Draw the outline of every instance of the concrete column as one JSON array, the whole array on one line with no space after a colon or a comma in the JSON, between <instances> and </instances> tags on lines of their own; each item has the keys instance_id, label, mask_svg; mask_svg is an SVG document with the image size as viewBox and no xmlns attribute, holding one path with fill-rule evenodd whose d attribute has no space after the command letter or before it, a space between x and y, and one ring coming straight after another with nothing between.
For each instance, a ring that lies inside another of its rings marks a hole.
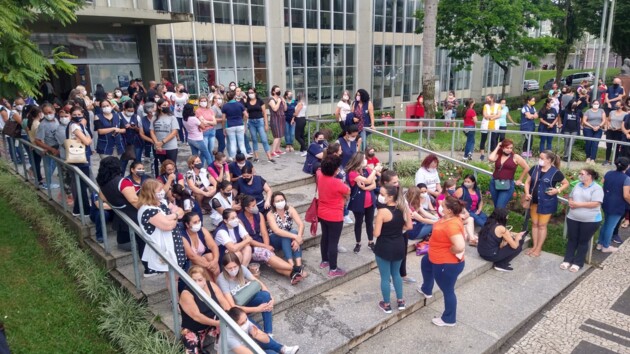
<instances>
[{"instance_id":1,"label":"concrete column","mask_svg":"<svg viewBox=\"0 0 630 354\"><path fill-rule=\"evenodd\" d=\"M137 40L139 58L141 63L141 74L143 79L146 84L151 80L155 80L159 82L160 76L159 58L157 40L156 26L142 26L137 29L136 35L137 33L138 42Z\"/></svg>"},{"instance_id":2,"label":"concrete column","mask_svg":"<svg viewBox=\"0 0 630 354\"><path fill-rule=\"evenodd\" d=\"M510 83L508 87L506 87L506 95L509 97L514 96L518 96L522 94L523 88L524 73L526 69L527 61L521 61L520 65L512 67L510 79ZM541 90L542 88L543 82L540 83Z\"/></svg>"},{"instance_id":3,"label":"concrete column","mask_svg":"<svg viewBox=\"0 0 630 354\"><path fill-rule=\"evenodd\" d=\"M279 85L284 91L287 87L286 78L285 42L287 42L284 37L284 6L283 1L267 1L265 9L266 23L266 34L267 38L266 43L267 70L268 76L268 88L274 85Z\"/></svg>"},{"instance_id":4,"label":"concrete column","mask_svg":"<svg viewBox=\"0 0 630 354\"><path fill-rule=\"evenodd\" d=\"M478 100L482 97L483 93L484 75L484 58L476 54L473 57L473 62L472 67L471 78L470 95L472 99Z\"/></svg>"},{"instance_id":5,"label":"concrete column","mask_svg":"<svg viewBox=\"0 0 630 354\"><path fill-rule=\"evenodd\" d=\"M356 86L354 90L361 88L365 88L368 92L372 89L373 45L373 39L374 35L373 26L373 13L374 15L373 1L358 1L355 3L356 17L356 44L355 48L356 76L354 81ZM352 92L354 88L346 88Z\"/></svg>"}]
</instances>

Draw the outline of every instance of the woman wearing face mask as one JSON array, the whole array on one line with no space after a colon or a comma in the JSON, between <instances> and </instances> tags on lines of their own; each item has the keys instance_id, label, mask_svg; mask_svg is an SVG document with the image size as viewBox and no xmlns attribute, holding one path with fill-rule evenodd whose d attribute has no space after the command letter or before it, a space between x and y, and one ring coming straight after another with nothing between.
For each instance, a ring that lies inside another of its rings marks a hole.
<instances>
[{"instance_id":1,"label":"woman wearing face mask","mask_svg":"<svg viewBox=\"0 0 630 354\"><path fill-rule=\"evenodd\" d=\"M144 142L140 135L140 124L141 118L136 112L136 106L134 102L130 100L125 102L123 105L123 110L122 115L124 116L125 130L124 139L127 146L132 145L135 153L135 159L132 161L140 162L144 149ZM123 171L126 167L129 160L121 160Z\"/></svg>"},{"instance_id":2,"label":"woman wearing face mask","mask_svg":"<svg viewBox=\"0 0 630 354\"><path fill-rule=\"evenodd\" d=\"M450 90L448 93L447 98L444 100L443 105L444 118L445 122L445 127L450 127L450 121L455 118L456 114L456 108L458 105L458 101L455 95L455 91Z\"/></svg>"},{"instance_id":3,"label":"woman wearing face mask","mask_svg":"<svg viewBox=\"0 0 630 354\"><path fill-rule=\"evenodd\" d=\"M499 130L507 130L507 120L509 119L512 125L516 124L513 120L509 112L509 108L506 104L506 100L501 98L500 102L501 108L500 114L502 114L498 120L499 124ZM503 141L505 138L505 133L500 133L498 139L499 141Z\"/></svg>"},{"instance_id":4,"label":"woman wearing face mask","mask_svg":"<svg viewBox=\"0 0 630 354\"><path fill-rule=\"evenodd\" d=\"M303 268L302 259L302 251L301 246L303 242L304 225L300 216L295 209L287 204L286 196L281 192L275 192L272 196L272 203L270 212L266 215L270 244L276 249L282 249L285 258L292 268L291 275L292 283L296 283L307 275Z\"/></svg>"},{"instance_id":5,"label":"woman wearing face mask","mask_svg":"<svg viewBox=\"0 0 630 354\"><path fill-rule=\"evenodd\" d=\"M142 186L139 192L137 203L139 207L137 214L137 221L144 236L154 242L164 254L169 259L183 269L186 262L186 256L184 251L183 242L177 226L178 219L182 218L184 214L183 210L171 203L167 203L162 184L153 179L149 179ZM147 263L149 269L155 272L165 274L165 278L168 282L168 273L169 266L157 252L152 247L145 247L142 256L142 260Z\"/></svg>"},{"instance_id":6,"label":"woman wearing face mask","mask_svg":"<svg viewBox=\"0 0 630 354\"><path fill-rule=\"evenodd\" d=\"M212 160L211 154L208 150L207 144L204 140L204 129L207 129L205 118L203 121L198 118L197 117L194 111L194 106L187 102L184 106L183 115L182 117L184 126L188 134L188 141L193 155L200 155L202 166L206 166L210 164Z\"/></svg>"},{"instance_id":7,"label":"woman wearing face mask","mask_svg":"<svg viewBox=\"0 0 630 354\"><path fill-rule=\"evenodd\" d=\"M270 294L268 289L264 283L250 272L245 265L235 253L229 251L222 259L223 270L217 279L218 284L231 307L237 306L251 317L253 314L260 313L263 319L263 331L269 335L273 336L273 324L272 315L274 300ZM244 305L237 305L233 297L249 282L257 282L261 289Z\"/></svg>"},{"instance_id":8,"label":"woman wearing face mask","mask_svg":"<svg viewBox=\"0 0 630 354\"><path fill-rule=\"evenodd\" d=\"M352 109L353 115L352 124L357 125L361 140L360 149L365 149L366 140L369 133L364 131L364 127L374 129L374 110L372 102L370 101L370 97L366 90L360 89L356 92L354 101L352 104Z\"/></svg>"},{"instance_id":9,"label":"woman wearing face mask","mask_svg":"<svg viewBox=\"0 0 630 354\"><path fill-rule=\"evenodd\" d=\"M376 155L375 153L375 149L372 147L368 146L366 149L366 155L368 166L369 168L374 169L376 166L381 165L380 161Z\"/></svg>"},{"instance_id":10,"label":"woman wearing face mask","mask_svg":"<svg viewBox=\"0 0 630 354\"><path fill-rule=\"evenodd\" d=\"M260 176L255 175L252 167L244 166L241 171L242 172L241 179L238 180L235 186L239 194L243 194L252 196L256 199L258 207L265 215L271 205L271 200L272 190L264 178Z\"/></svg>"},{"instance_id":11,"label":"woman wearing face mask","mask_svg":"<svg viewBox=\"0 0 630 354\"><path fill-rule=\"evenodd\" d=\"M216 128L218 127L218 123L216 119L216 113L212 106L210 108L208 96L202 94L199 99L199 106L195 111L195 116L200 122L199 128L201 129L203 136L203 143L205 147L204 151L208 153L205 157L205 161L202 161L206 166L213 162L213 158L212 154L213 152L216 133Z\"/></svg>"},{"instance_id":12,"label":"woman wearing face mask","mask_svg":"<svg viewBox=\"0 0 630 354\"><path fill-rule=\"evenodd\" d=\"M129 175L124 178L128 179L132 183L137 193L146 180L150 179L145 173L144 164L143 166L142 162L135 161L131 163L129 171Z\"/></svg>"},{"instance_id":13,"label":"woman wearing face mask","mask_svg":"<svg viewBox=\"0 0 630 354\"><path fill-rule=\"evenodd\" d=\"M439 162L437 156L433 154L429 154L423 161L420 168L418 170L415 175L415 186L423 182L427 187L427 191L432 197L432 199L437 198L441 192L440 179L437 168L438 168Z\"/></svg>"},{"instance_id":14,"label":"woman wearing face mask","mask_svg":"<svg viewBox=\"0 0 630 354\"><path fill-rule=\"evenodd\" d=\"M210 205L211 198L215 195L217 182L203 167L200 157L196 155L191 155L188 160L188 164L189 170L186 172L185 177L187 185L193 196L197 202L201 207L204 214L209 214L212 209Z\"/></svg>"},{"instance_id":15,"label":"woman wearing face mask","mask_svg":"<svg viewBox=\"0 0 630 354\"><path fill-rule=\"evenodd\" d=\"M246 166L250 166L253 170L254 168L252 162L246 159L244 154L238 153L235 158L235 161L228 164L228 168L230 175L230 181L234 183L241 177L242 173L242 168Z\"/></svg>"},{"instance_id":16,"label":"woman wearing face mask","mask_svg":"<svg viewBox=\"0 0 630 354\"><path fill-rule=\"evenodd\" d=\"M469 175L464 178L463 184L458 188L454 194L455 197L460 199L466 203L466 208L472 218L477 226L483 226L487 220L487 216L482 210L484 205L481 193L477 185L476 179L473 175Z\"/></svg>"},{"instance_id":17,"label":"woman wearing face mask","mask_svg":"<svg viewBox=\"0 0 630 354\"><path fill-rule=\"evenodd\" d=\"M294 117L293 117L295 124L295 138L300 145L300 152L301 156L306 156L307 145L305 139L306 118L307 106L304 95L303 93L298 92L295 101L297 102ZM293 151L293 147L291 145L291 151Z\"/></svg>"},{"instance_id":18,"label":"woman wearing face mask","mask_svg":"<svg viewBox=\"0 0 630 354\"><path fill-rule=\"evenodd\" d=\"M556 133L555 125L559 125L559 120L558 111L554 108L552 99L547 99L545 102L545 106L540 110L539 114L540 120L538 128L538 132L545 133ZM553 136L540 136L540 144L539 151L552 150L552 146Z\"/></svg>"},{"instance_id":19,"label":"woman wearing face mask","mask_svg":"<svg viewBox=\"0 0 630 354\"><path fill-rule=\"evenodd\" d=\"M186 286L181 293L179 299L180 312L182 317L180 337L186 354L195 354L202 353L203 345L207 344L206 335L214 338L218 337L220 324L219 319L213 311L193 290ZM226 311L231 307L223 295L218 285L212 282L205 268L201 266L192 266L188 271L189 275L202 290Z\"/></svg>"},{"instance_id":20,"label":"woman wearing face mask","mask_svg":"<svg viewBox=\"0 0 630 354\"><path fill-rule=\"evenodd\" d=\"M531 132L535 130L535 124L534 120L538 118L538 114L535 107L535 97L529 96L527 99L526 104L522 107L521 112L520 131ZM528 134L523 135L525 138L523 143L522 152L522 157L532 157L531 151L533 144L533 136Z\"/></svg>"},{"instance_id":21,"label":"woman wearing face mask","mask_svg":"<svg viewBox=\"0 0 630 354\"><path fill-rule=\"evenodd\" d=\"M223 210L229 209L240 210L240 206L233 197L233 188L232 184L228 181L220 181L217 187L218 191L212 199L211 201L212 211L210 217L211 221L214 226L218 226L223 220Z\"/></svg>"},{"instance_id":22,"label":"woman wearing face mask","mask_svg":"<svg viewBox=\"0 0 630 354\"><path fill-rule=\"evenodd\" d=\"M159 107L159 111L155 119L151 122L150 131L151 136L155 149L155 153L160 163L164 163L165 160L177 161L178 148L177 141L177 136L180 126L177 119L171 111L169 102L165 100L161 100L157 102L157 107Z\"/></svg>"},{"instance_id":23,"label":"woman wearing face mask","mask_svg":"<svg viewBox=\"0 0 630 354\"><path fill-rule=\"evenodd\" d=\"M615 162L616 170L607 172L604 176L603 183L604 196L602 206L604 213L604 222L600 230L596 248L605 253L617 252L618 248L611 245L613 230L626 213L626 203L630 203L630 178L625 174L630 164L630 160L625 157L619 157Z\"/></svg>"},{"instance_id":24,"label":"woman wearing face mask","mask_svg":"<svg viewBox=\"0 0 630 354\"><path fill-rule=\"evenodd\" d=\"M492 262L495 270L505 272L511 272L513 269L509 263L521 253L524 241L523 236L526 232L516 233L511 233L511 227L507 227L508 210L503 208L496 208L493 212L479 233L479 243L477 247L480 257L487 261Z\"/></svg>"},{"instance_id":25,"label":"woman wearing face mask","mask_svg":"<svg viewBox=\"0 0 630 354\"><path fill-rule=\"evenodd\" d=\"M623 109L622 101L615 101L614 104L614 110L610 112L609 116L606 123L606 161L602 164L606 166L610 165L611 157L612 150L614 141L622 141L623 132L621 130L626 113ZM615 152L615 157L620 157L621 146L617 144Z\"/></svg>"},{"instance_id":26,"label":"woman wearing face mask","mask_svg":"<svg viewBox=\"0 0 630 354\"><path fill-rule=\"evenodd\" d=\"M96 151L102 159L107 156L121 156L125 150L123 136L126 132L125 125L125 120L121 118L119 114L113 111L113 107L109 101L105 100L100 105L102 112L101 114L97 114L95 118L94 127L98 134L98 138L96 147ZM113 153L116 149L117 154Z\"/></svg>"},{"instance_id":27,"label":"woman wearing face mask","mask_svg":"<svg viewBox=\"0 0 630 354\"><path fill-rule=\"evenodd\" d=\"M348 209L353 212L355 221L354 230L356 244L354 248L354 253L360 253L363 221L365 220L365 225L368 242L368 248L373 251L374 250L373 233L373 228L376 197L374 191L376 188L376 177L377 169L374 170L367 168L367 160L362 152L355 153L346 166L347 178L346 182L351 186L351 197L348 205Z\"/></svg>"},{"instance_id":28,"label":"woman wearing face mask","mask_svg":"<svg viewBox=\"0 0 630 354\"><path fill-rule=\"evenodd\" d=\"M352 111L351 106L350 94L348 90L343 90L340 101L338 102L336 107L335 116L340 125L342 129L345 127L346 115Z\"/></svg>"},{"instance_id":29,"label":"woman wearing face mask","mask_svg":"<svg viewBox=\"0 0 630 354\"><path fill-rule=\"evenodd\" d=\"M252 249L251 245L252 237L248 234L246 229L238 218L236 210L227 208L223 210L222 217L222 221L215 230L215 240L219 248L220 263L222 263L225 255L227 252L234 253L245 267L249 266L252 256Z\"/></svg>"},{"instance_id":30,"label":"woman wearing face mask","mask_svg":"<svg viewBox=\"0 0 630 354\"><path fill-rule=\"evenodd\" d=\"M268 232L268 225L264 217L260 212L253 197L244 194L241 203L243 207L238 217L244 226L247 232L252 238L251 244L252 248L252 261L261 262L266 264L280 274L289 278L292 285L296 284L303 278L299 268L295 269L293 265L274 254L275 247L270 240L271 236Z\"/></svg>"},{"instance_id":31,"label":"woman wearing face mask","mask_svg":"<svg viewBox=\"0 0 630 354\"><path fill-rule=\"evenodd\" d=\"M231 181L231 177L227 161L228 161L227 157L221 152L216 152L214 155L214 159L213 163L209 165L207 169L211 176L218 182L224 180Z\"/></svg>"},{"instance_id":32,"label":"woman wearing face mask","mask_svg":"<svg viewBox=\"0 0 630 354\"><path fill-rule=\"evenodd\" d=\"M357 125L346 125L343 132L341 137L337 140L341 147L342 153L340 156L344 170L347 164L355 153L360 150L361 139L359 136L359 130Z\"/></svg>"},{"instance_id":33,"label":"woman wearing face mask","mask_svg":"<svg viewBox=\"0 0 630 354\"><path fill-rule=\"evenodd\" d=\"M44 150L46 154L44 157L44 168L47 188L59 188L59 184L52 183L52 178L56 165L55 161L49 156L59 156L59 145L57 145L56 133L59 123L56 118L55 112L52 105L46 102L42 107L42 111L44 117L37 129L35 144Z\"/></svg>"},{"instance_id":34,"label":"woman wearing face mask","mask_svg":"<svg viewBox=\"0 0 630 354\"><path fill-rule=\"evenodd\" d=\"M539 257L543 245L547 235L547 226L552 214L556 212L558 201L558 195L570 185L560 170L560 158L551 151L540 152L538 165L530 170L524 187L527 200L531 201L530 209L530 213L533 225L532 228L532 240L533 244L532 248L528 250L527 254L535 257Z\"/></svg>"},{"instance_id":35,"label":"woman wearing face mask","mask_svg":"<svg viewBox=\"0 0 630 354\"><path fill-rule=\"evenodd\" d=\"M59 146L59 156L62 160L66 160L66 154L64 146L65 141L66 137L66 131L71 121L71 117L69 112L61 108L58 112L59 120L59 124L55 132L55 137L56 141ZM67 199L67 204L72 204L74 201L71 195L72 191L71 185L74 178L72 173L67 167L61 166L61 168L63 171L63 183Z\"/></svg>"},{"instance_id":36,"label":"woman wearing face mask","mask_svg":"<svg viewBox=\"0 0 630 354\"><path fill-rule=\"evenodd\" d=\"M172 93L169 98L173 107L174 115L176 117L178 124L180 128L178 131L179 137L179 141L185 144L188 138L188 134L186 129L183 125L183 113L184 105L189 101L189 95L185 91L184 85L178 84L173 95Z\"/></svg>"},{"instance_id":37,"label":"woman wearing face mask","mask_svg":"<svg viewBox=\"0 0 630 354\"><path fill-rule=\"evenodd\" d=\"M411 186L405 194L405 197L408 203L409 210L412 220L412 229L405 233L409 240L422 240L431 234L432 226L439 218L422 207L421 199L421 190L416 186ZM455 188L455 182L451 180L452 185L446 190L452 190L454 194Z\"/></svg>"},{"instance_id":38,"label":"woman wearing face mask","mask_svg":"<svg viewBox=\"0 0 630 354\"><path fill-rule=\"evenodd\" d=\"M289 346L279 343L272 337L268 335L261 330L251 321L247 317L246 313L238 307L234 307L227 311L230 316L240 327L245 333L249 336L267 353L290 354L295 354L299 351L299 346ZM227 346L231 353L239 354L242 353L249 353L251 352L242 339L232 330L228 328L227 337Z\"/></svg>"},{"instance_id":39,"label":"woman wearing face mask","mask_svg":"<svg viewBox=\"0 0 630 354\"><path fill-rule=\"evenodd\" d=\"M217 152L224 152L226 147L225 134L225 120L223 117L222 108L224 100L222 95L216 94L212 96L212 105L211 107L214 113L216 121L215 132L215 137L218 144L217 148ZM214 153L209 148L209 152Z\"/></svg>"},{"instance_id":40,"label":"woman wearing face mask","mask_svg":"<svg viewBox=\"0 0 630 354\"><path fill-rule=\"evenodd\" d=\"M294 151L292 146L295 140L296 124L295 120L296 114L296 106L298 105L298 101L296 101L292 92L290 91L285 91L283 97L287 105L287 108L285 112L285 149L287 153Z\"/></svg>"},{"instance_id":41,"label":"woman wearing face mask","mask_svg":"<svg viewBox=\"0 0 630 354\"><path fill-rule=\"evenodd\" d=\"M272 156L277 157L285 153L280 150L281 139L285 136L285 121L284 116L287 109L287 104L281 94L280 86L274 85L271 90L271 97L268 102L270 109L270 123L272 134L274 138L272 146Z\"/></svg>"},{"instance_id":42,"label":"woman wearing face mask","mask_svg":"<svg viewBox=\"0 0 630 354\"><path fill-rule=\"evenodd\" d=\"M580 135L580 129L583 113L579 108L578 110L579 102L577 101L570 101L566 107L561 116L562 121L561 128L561 133L565 135L576 136ZM572 148L574 142L574 138L564 138L564 151L563 160L568 162L570 148Z\"/></svg>"},{"instance_id":43,"label":"woman wearing face mask","mask_svg":"<svg viewBox=\"0 0 630 354\"><path fill-rule=\"evenodd\" d=\"M76 90L80 99L81 99L83 104L85 105L84 109L89 110L94 110L94 107L92 99L88 96L88 93L84 85L78 85L77 87L76 85Z\"/></svg>"},{"instance_id":44,"label":"woman wearing face mask","mask_svg":"<svg viewBox=\"0 0 630 354\"><path fill-rule=\"evenodd\" d=\"M566 220L568 241L563 262L560 264L560 268L564 270L568 269L572 272L576 272L583 266L589 246L590 240L601 224L602 219L601 208L604 198L604 192L602 187L594 182L600 177L597 172L592 169L588 168L580 171L578 176L580 181L573 189L569 196L569 212Z\"/></svg>"},{"instance_id":45,"label":"woman wearing face mask","mask_svg":"<svg viewBox=\"0 0 630 354\"><path fill-rule=\"evenodd\" d=\"M495 167L490 183L490 190L494 207L497 208L505 208L511 199L516 185L523 186L523 180L529 171L530 168L524 158L513 152L513 141L505 138L489 156L489 161L494 163ZM518 166L522 167L522 172L519 178L515 182L514 179Z\"/></svg>"},{"instance_id":46,"label":"woman wearing face mask","mask_svg":"<svg viewBox=\"0 0 630 354\"><path fill-rule=\"evenodd\" d=\"M380 189L380 193L378 197L379 202L385 206L379 210L375 220L374 231L374 236L377 238L376 245L373 249L380 276L380 287L383 300L378 303L379 308L386 313L392 313L390 301L390 278L394 287L396 294L398 310L405 310L405 301L403 298L402 279L400 275L401 264L407 253L403 231L412 229L412 224L407 205L404 199L398 194L398 188L391 186L387 186Z\"/></svg>"},{"instance_id":47,"label":"woman wearing face mask","mask_svg":"<svg viewBox=\"0 0 630 354\"><path fill-rule=\"evenodd\" d=\"M254 162L258 162L258 140L260 140L263 146L264 151L267 156L269 162L275 163L270 148L266 132L268 128L267 110L263 100L258 97L254 88L250 87L248 91L248 98L244 104L249 116L247 124L252 139Z\"/></svg>"},{"instance_id":48,"label":"woman wearing face mask","mask_svg":"<svg viewBox=\"0 0 630 354\"><path fill-rule=\"evenodd\" d=\"M324 152L328 146L328 144L323 133L319 132L314 133L313 141L307 151L307 153L303 168L303 172L309 174L314 175L317 170L318 170L322 160L324 157Z\"/></svg>"},{"instance_id":49,"label":"woman wearing face mask","mask_svg":"<svg viewBox=\"0 0 630 354\"><path fill-rule=\"evenodd\" d=\"M244 124L244 120L248 118L248 114L244 105L236 100L234 91L229 91L226 96L227 96L228 102L222 106L222 115L225 122L225 130L227 133L229 141L228 152L230 159L233 159L238 151L246 153ZM246 157L252 157L248 153Z\"/></svg>"},{"instance_id":50,"label":"woman wearing face mask","mask_svg":"<svg viewBox=\"0 0 630 354\"><path fill-rule=\"evenodd\" d=\"M592 107L584 113L582 121L583 131L584 136L587 137L599 139L602 137L603 129L606 124L606 118L604 110L600 108L600 102L596 100L592 102ZM586 163L594 163L597 157L597 153L599 141L589 141L585 141Z\"/></svg>"},{"instance_id":51,"label":"woman wearing face mask","mask_svg":"<svg viewBox=\"0 0 630 354\"><path fill-rule=\"evenodd\" d=\"M156 104L153 102L148 102L143 105L144 116L138 121L139 135L143 141L144 147L144 156L147 158L152 159L152 166L154 175L159 175L159 162L156 155L154 151L153 141L150 133L151 123L154 119L156 115Z\"/></svg>"},{"instance_id":52,"label":"woman wearing face mask","mask_svg":"<svg viewBox=\"0 0 630 354\"><path fill-rule=\"evenodd\" d=\"M219 259L219 251L218 247L209 231L203 227L199 216L194 212L189 212L183 215L182 222L184 227L183 231L183 245L187 260L189 261L191 266L201 266L211 275L212 279L216 279L220 272Z\"/></svg>"},{"instance_id":53,"label":"woman wearing face mask","mask_svg":"<svg viewBox=\"0 0 630 354\"><path fill-rule=\"evenodd\" d=\"M90 132L87 129L85 125L86 121L83 116L83 109L78 106L70 108L71 121L68 125L65 134L66 139L75 139L84 144L87 163L74 165L78 168L87 176L91 176L90 163L92 152L91 148L92 140ZM74 202L72 214L76 216L80 215L80 206L77 198L82 198L83 211L86 216L88 213L90 202L87 185L83 182L79 180L79 187L76 186L76 179L73 179L72 190Z\"/></svg>"},{"instance_id":54,"label":"woman wearing face mask","mask_svg":"<svg viewBox=\"0 0 630 354\"><path fill-rule=\"evenodd\" d=\"M174 201L172 194L172 189L175 184L178 184L185 188L185 182L184 177L182 173L177 172L175 162L171 160L165 160L160 167L159 174L156 179L164 185L164 190L166 194L166 199L169 201Z\"/></svg>"}]
</instances>

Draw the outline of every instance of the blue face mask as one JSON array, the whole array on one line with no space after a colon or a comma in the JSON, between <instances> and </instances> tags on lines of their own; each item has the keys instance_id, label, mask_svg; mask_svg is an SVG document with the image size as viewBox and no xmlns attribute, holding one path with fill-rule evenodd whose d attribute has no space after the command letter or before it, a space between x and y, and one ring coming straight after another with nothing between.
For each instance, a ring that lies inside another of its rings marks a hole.
<instances>
[{"instance_id":1,"label":"blue face mask","mask_svg":"<svg viewBox=\"0 0 630 354\"><path fill-rule=\"evenodd\" d=\"M449 189L447 191L449 195L453 195L455 192L455 190Z\"/></svg>"}]
</instances>

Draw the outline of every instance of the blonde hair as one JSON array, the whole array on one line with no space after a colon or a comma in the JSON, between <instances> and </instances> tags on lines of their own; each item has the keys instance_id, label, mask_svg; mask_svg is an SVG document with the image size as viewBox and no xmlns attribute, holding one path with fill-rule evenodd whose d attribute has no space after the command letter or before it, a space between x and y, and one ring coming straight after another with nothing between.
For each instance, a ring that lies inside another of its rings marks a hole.
<instances>
[{"instance_id":1,"label":"blonde hair","mask_svg":"<svg viewBox=\"0 0 630 354\"><path fill-rule=\"evenodd\" d=\"M241 261L239 257L234 253L233 252L229 252L224 255L224 256L222 261L224 277L229 278L230 276L226 269L227 264L228 264L233 262L237 264L239 269L237 274L236 279L240 286L245 284L245 280L242 269Z\"/></svg>"},{"instance_id":2,"label":"blonde hair","mask_svg":"<svg viewBox=\"0 0 630 354\"><path fill-rule=\"evenodd\" d=\"M411 186L407 191L406 196L405 194L406 199L408 202L409 206L410 206L417 210L421 207L421 205L420 188L416 186Z\"/></svg>"},{"instance_id":3,"label":"blonde hair","mask_svg":"<svg viewBox=\"0 0 630 354\"><path fill-rule=\"evenodd\" d=\"M210 278L208 273L204 267L197 265L193 265L195 266L191 266L188 272L188 274L191 278L194 274L200 274L208 281L210 281Z\"/></svg>"},{"instance_id":4,"label":"blonde hair","mask_svg":"<svg viewBox=\"0 0 630 354\"><path fill-rule=\"evenodd\" d=\"M192 155L188 158L187 163L188 167L191 168L193 167L194 163L194 161L200 156L196 155Z\"/></svg>"},{"instance_id":5,"label":"blonde hair","mask_svg":"<svg viewBox=\"0 0 630 354\"><path fill-rule=\"evenodd\" d=\"M155 194L158 187L162 187L161 183L155 179L148 179L143 183L138 196L138 205L142 206L143 205L149 205L156 206L160 204L160 202L157 198Z\"/></svg>"}]
</instances>

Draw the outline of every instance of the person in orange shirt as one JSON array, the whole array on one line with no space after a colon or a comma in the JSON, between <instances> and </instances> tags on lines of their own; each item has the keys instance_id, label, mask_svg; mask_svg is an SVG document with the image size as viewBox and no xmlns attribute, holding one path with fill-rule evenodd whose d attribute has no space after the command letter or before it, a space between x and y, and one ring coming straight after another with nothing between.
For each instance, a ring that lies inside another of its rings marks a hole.
<instances>
[{"instance_id":1,"label":"person in orange shirt","mask_svg":"<svg viewBox=\"0 0 630 354\"><path fill-rule=\"evenodd\" d=\"M443 293L445 306L445 310L440 318L433 318L432 323L438 326L455 326L456 320L457 299L454 291L456 280L465 267L464 254L465 246L463 222L459 216L466 204L453 196L447 196L443 203L443 218L433 224L432 236L429 241L429 252L421 261L421 270L423 277L423 283L417 290L426 298L431 298L434 285L434 281Z\"/></svg>"}]
</instances>

